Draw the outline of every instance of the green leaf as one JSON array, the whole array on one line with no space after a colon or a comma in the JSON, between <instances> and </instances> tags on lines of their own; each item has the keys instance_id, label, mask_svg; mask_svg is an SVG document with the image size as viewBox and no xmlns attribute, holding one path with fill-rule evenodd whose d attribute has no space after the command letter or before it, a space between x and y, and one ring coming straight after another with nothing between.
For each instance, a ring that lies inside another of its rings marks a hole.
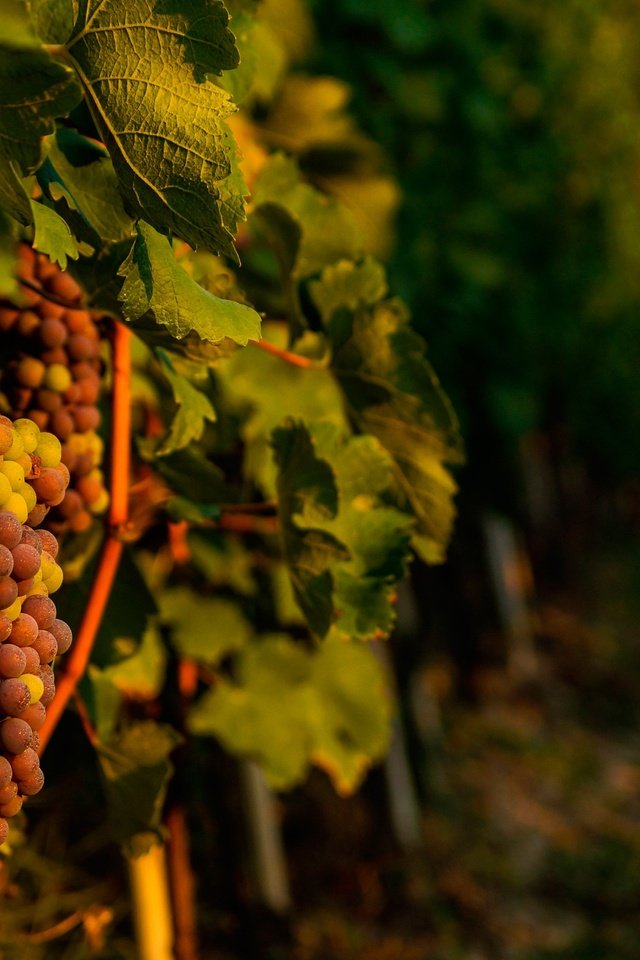
<instances>
[{"instance_id":1,"label":"green leaf","mask_svg":"<svg viewBox=\"0 0 640 960\"><path fill-rule=\"evenodd\" d=\"M222 598L203 597L186 587L178 587L164 591L161 601L161 619L171 626L174 642L180 656L189 658L210 666L216 666L222 658L243 648L250 640L253 630L236 603Z\"/></svg>"},{"instance_id":2,"label":"green leaf","mask_svg":"<svg viewBox=\"0 0 640 960\"><path fill-rule=\"evenodd\" d=\"M19 0L0 0L0 21L2 25L2 38L0 45L17 49L37 49L39 45L38 40L33 31L24 3Z\"/></svg>"},{"instance_id":3,"label":"green leaf","mask_svg":"<svg viewBox=\"0 0 640 960\"><path fill-rule=\"evenodd\" d=\"M269 205L283 208L299 227L300 233L298 248L289 250L289 256L294 260L293 275L296 279L302 279L319 271L328 265L345 258L356 259L363 248L360 237L352 216L345 206L321 193L303 181L294 160L281 154L276 154L266 163L256 181L253 199L256 214L269 222ZM282 226L278 223L274 231L278 238L282 237Z\"/></svg>"},{"instance_id":4,"label":"green leaf","mask_svg":"<svg viewBox=\"0 0 640 960\"><path fill-rule=\"evenodd\" d=\"M223 4L215 0L78 0L78 16L67 49L77 70L92 115L113 160L127 208L136 217L144 218L162 232L173 232L194 247L200 246L235 257L232 239L242 204L241 181L234 165L232 142L224 120L233 110L228 94L206 76L237 67L238 55Z\"/></svg>"},{"instance_id":5,"label":"green leaf","mask_svg":"<svg viewBox=\"0 0 640 960\"><path fill-rule=\"evenodd\" d=\"M131 725L116 738L98 747L98 757L105 784L108 806L109 822L115 841L123 845L126 852L132 855L142 852L137 846L135 841L138 834L154 833L157 837L161 835L161 817L166 788L173 769L168 757L180 741L180 737L172 728L149 721L142 721Z\"/></svg>"},{"instance_id":6,"label":"green leaf","mask_svg":"<svg viewBox=\"0 0 640 960\"><path fill-rule=\"evenodd\" d=\"M0 209L0 296L12 297L16 294L17 288L15 271L17 246L12 231L12 227L9 221Z\"/></svg>"},{"instance_id":7,"label":"green leaf","mask_svg":"<svg viewBox=\"0 0 640 960\"><path fill-rule=\"evenodd\" d=\"M68 38L72 32L74 11L72 0L27 0L33 24L38 35L45 43L54 44L63 44Z\"/></svg>"},{"instance_id":8,"label":"green leaf","mask_svg":"<svg viewBox=\"0 0 640 960\"><path fill-rule=\"evenodd\" d=\"M102 673L124 697L130 700L149 700L158 697L164 682L167 654L155 623L151 623L147 628L137 649L133 654L106 668Z\"/></svg>"},{"instance_id":9,"label":"green leaf","mask_svg":"<svg viewBox=\"0 0 640 960\"><path fill-rule=\"evenodd\" d=\"M201 438L205 427L205 421L215 422L216 414L209 400L202 392L192 385L186 377L176 372L164 362L162 369L164 375L170 383L175 401L178 407L168 433L155 450L155 455L159 457L167 455L185 447Z\"/></svg>"},{"instance_id":10,"label":"green leaf","mask_svg":"<svg viewBox=\"0 0 640 960\"><path fill-rule=\"evenodd\" d=\"M77 165L72 164L59 144L61 138L57 137L50 144L46 159L38 174L39 181L54 202L64 199L70 210L76 212L80 221L90 229L93 244L117 243L134 235L134 223L126 212L118 188L116 174L109 158L99 156L93 162ZM76 135L78 140L84 139Z\"/></svg>"},{"instance_id":11,"label":"green leaf","mask_svg":"<svg viewBox=\"0 0 640 960\"><path fill-rule=\"evenodd\" d=\"M212 534L207 537L192 532L188 538L188 543L192 564L206 579L212 587L228 586L236 593L245 596L254 596L258 587L253 575L253 561L251 552L245 548L240 538L227 535Z\"/></svg>"},{"instance_id":12,"label":"green leaf","mask_svg":"<svg viewBox=\"0 0 640 960\"><path fill-rule=\"evenodd\" d=\"M4 157L0 157L0 204L6 213L12 217L19 223L26 227L33 223L33 216L30 200L22 180L19 176L15 166Z\"/></svg>"},{"instance_id":13,"label":"green leaf","mask_svg":"<svg viewBox=\"0 0 640 960\"><path fill-rule=\"evenodd\" d=\"M120 295L124 316L131 321L147 320L167 329L173 338L180 339L193 332L203 340L216 343L228 338L244 346L250 339L260 339L260 317L251 307L229 300L220 299L195 283L176 260L171 246L165 238L145 222L137 224L137 239L129 256L119 271L124 280Z\"/></svg>"},{"instance_id":14,"label":"green leaf","mask_svg":"<svg viewBox=\"0 0 640 960\"><path fill-rule=\"evenodd\" d=\"M0 159L16 163L22 173L31 173L36 169L41 159L41 139L53 131L55 118L66 116L77 104L81 98L81 93L71 69L59 60L55 60L41 47L30 26L25 7L19 0L2 0L0 7L3 29L0 41Z\"/></svg>"},{"instance_id":15,"label":"green leaf","mask_svg":"<svg viewBox=\"0 0 640 960\"><path fill-rule=\"evenodd\" d=\"M338 492L333 472L330 465L316 456L312 440L306 428L300 424L278 427L273 434L273 444L278 471L277 485L279 514L281 519L283 547L296 597L312 631L323 637L328 631L334 616L332 568L334 564L349 559L349 553L344 545L320 528L323 522L336 516L338 508Z\"/></svg>"},{"instance_id":16,"label":"green leaf","mask_svg":"<svg viewBox=\"0 0 640 960\"><path fill-rule=\"evenodd\" d=\"M368 309L357 309L354 315L342 319L335 302L328 308L324 292L331 281L323 276L324 286L313 290L335 348L332 367L342 387L352 415L360 428L378 438L394 459L396 500L402 509L410 510L418 521L413 545L426 562L435 563L443 561L455 516L454 497L457 487L445 464L462 462L462 451L457 422L450 404L428 360L424 341L410 328L407 308L398 300L382 302Z\"/></svg>"},{"instance_id":17,"label":"green leaf","mask_svg":"<svg viewBox=\"0 0 640 960\"><path fill-rule=\"evenodd\" d=\"M198 449L193 447L177 451L165 457L154 460L154 467L166 481L175 493L183 496L196 505L214 505L221 502L233 502L236 495L233 489L226 482L223 472Z\"/></svg>"},{"instance_id":18,"label":"green leaf","mask_svg":"<svg viewBox=\"0 0 640 960\"><path fill-rule=\"evenodd\" d=\"M34 234L33 245L34 249L47 255L51 261L58 264L63 271L67 268L67 258L77 259L79 255L78 242L71 232L68 225L53 209L42 203L30 200L33 215L34 227Z\"/></svg>"},{"instance_id":19,"label":"green leaf","mask_svg":"<svg viewBox=\"0 0 640 960\"><path fill-rule=\"evenodd\" d=\"M310 280L309 291L320 312L325 324L329 325L335 313L339 310L347 309L354 312L364 307L372 306L382 300L386 295L388 290L385 271L382 265L370 256L359 263L349 260L341 260L325 268L318 280Z\"/></svg>"},{"instance_id":20,"label":"green leaf","mask_svg":"<svg viewBox=\"0 0 640 960\"><path fill-rule=\"evenodd\" d=\"M330 422L346 432L348 427L340 391L331 373L326 368L302 368L289 364L263 350L252 349L237 352L217 368L216 375L222 386L225 405L245 416L241 431L245 446L244 473L255 482L268 499L275 493L275 465L270 444L273 429L284 422L294 410L298 417L310 422ZM283 348L287 345L285 327L265 324L263 334L270 343Z\"/></svg>"},{"instance_id":21,"label":"green leaf","mask_svg":"<svg viewBox=\"0 0 640 960\"><path fill-rule=\"evenodd\" d=\"M392 460L375 438L368 436L347 438L329 425L315 425L311 435L303 424L297 423L274 431L274 445L280 470L278 486L285 552L297 598L313 630L323 637L331 627L335 636L363 639L389 634L395 620L394 603L396 584L405 574L412 523L410 517L386 503L394 482ZM331 549L318 537L327 536L342 549ZM330 509L329 497L335 498Z\"/></svg>"},{"instance_id":22,"label":"green leaf","mask_svg":"<svg viewBox=\"0 0 640 960\"><path fill-rule=\"evenodd\" d=\"M312 762L322 767L330 776L338 792L345 795L356 789L370 765L384 754L389 738L390 700L382 669L369 650L359 645L333 641L325 642L317 651L308 652L285 637L269 636L252 643L238 657L235 682L220 679L196 704L189 715L188 727L195 734L216 736L230 752L252 758L261 766L268 782L276 790L288 789L303 781Z\"/></svg>"}]
</instances>

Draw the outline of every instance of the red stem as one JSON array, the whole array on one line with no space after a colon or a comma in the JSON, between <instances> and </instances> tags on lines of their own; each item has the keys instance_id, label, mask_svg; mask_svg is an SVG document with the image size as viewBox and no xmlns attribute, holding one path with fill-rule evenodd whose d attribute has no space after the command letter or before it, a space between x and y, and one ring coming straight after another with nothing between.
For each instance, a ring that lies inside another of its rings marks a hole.
<instances>
[{"instance_id":1,"label":"red stem","mask_svg":"<svg viewBox=\"0 0 640 960\"><path fill-rule=\"evenodd\" d=\"M292 365L302 368L315 368L319 365L315 361L307 357L293 353L278 347L266 340L249 341L252 346L255 346L271 354Z\"/></svg>"},{"instance_id":2,"label":"red stem","mask_svg":"<svg viewBox=\"0 0 640 960\"><path fill-rule=\"evenodd\" d=\"M58 680L56 694L48 708L45 722L40 731L40 755L44 751L64 711L87 667L95 641L114 583L123 549L119 535L126 524L128 516L128 496L130 465L130 331L116 320L113 331L113 381L111 447L111 500L108 520L110 532L103 546L88 601L70 654L66 659L64 669Z\"/></svg>"}]
</instances>

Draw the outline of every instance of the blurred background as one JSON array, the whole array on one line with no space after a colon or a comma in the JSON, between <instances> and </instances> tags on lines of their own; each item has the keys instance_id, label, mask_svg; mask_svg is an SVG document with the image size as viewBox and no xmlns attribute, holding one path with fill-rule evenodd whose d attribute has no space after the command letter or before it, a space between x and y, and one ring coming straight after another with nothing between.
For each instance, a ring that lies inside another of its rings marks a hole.
<instances>
[{"instance_id":1,"label":"blurred background","mask_svg":"<svg viewBox=\"0 0 640 960\"><path fill-rule=\"evenodd\" d=\"M414 564L411 588L399 599L399 625L390 647L402 708L387 766L372 772L359 796L340 801L319 773L278 807L295 919L274 928L275 914L266 908L262 926L253 913L248 940L260 956L340 960L637 960L640 905L639 637L640 527L640 10L632 0L484 0L313 0L310 20L301 4L269 4L298 61L264 123L271 143L295 149L308 176L359 211L372 249L388 259L392 289L406 298L460 419L468 460L459 473L458 521L448 563L430 570Z\"/></svg>"}]
</instances>

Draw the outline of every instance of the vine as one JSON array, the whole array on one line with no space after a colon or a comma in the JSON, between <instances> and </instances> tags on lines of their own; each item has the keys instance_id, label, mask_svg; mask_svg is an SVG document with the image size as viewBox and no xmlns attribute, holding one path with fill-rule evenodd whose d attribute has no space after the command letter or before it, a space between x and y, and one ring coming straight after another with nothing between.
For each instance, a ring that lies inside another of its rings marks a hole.
<instances>
[{"instance_id":1,"label":"vine","mask_svg":"<svg viewBox=\"0 0 640 960\"><path fill-rule=\"evenodd\" d=\"M295 161L300 131L287 129L287 92L294 53L269 4L196 0L184 8L141 1L6 0L7 26L0 43L0 284L12 322L27 330L33 308L60 339L42 351L42 333L16 340L18 353L55 370L33 396L52 407L51 430L64 432L75 401L61 351L84 346L57 322L71 309L82 309L104 338L89 356L103 370L102 433L109 470L107 518L96 508L86 524L52 526L61 541L62 607L75 628L74 648L57 673L57 689L40 732L40 752L66 776L74 763L55 743L81 727L100 777L96 790L108 838L130 857L132 884L140 891L147 854L157 883L165 867L152 851L170 832L169 871L188 877L187 788L162 811L178 743L216 740L231 756L255 760L272 789L285 790L302 782L313 764L325 770L339 794L352 793L387 749L393 708L389 681L369 642L389 637L395 624L397 588L414 556L433 564L443 560L454 519L452 467L463 457L455 417L401 301L389 294L377 232L368 230L359 202L350 209L349 177L339 184ZM387 184L375 147L343 115L325 158L347 148ZM181 956L195 956L197 938L191 892L173 893ZM29 399L3 379L4 413L20 417ZM48 929L63 934L80 924L84 906L64 916L50 915ZM20 248L45 265L39 279L19 269ZM7 869L19 869L20 845L4 846ZM72 354L67 366L77 378L88 372ZM173 706L176 683L185 714L176 720ZM24 823L51 815L44 802Z\"/></svg>"}]
</instances>

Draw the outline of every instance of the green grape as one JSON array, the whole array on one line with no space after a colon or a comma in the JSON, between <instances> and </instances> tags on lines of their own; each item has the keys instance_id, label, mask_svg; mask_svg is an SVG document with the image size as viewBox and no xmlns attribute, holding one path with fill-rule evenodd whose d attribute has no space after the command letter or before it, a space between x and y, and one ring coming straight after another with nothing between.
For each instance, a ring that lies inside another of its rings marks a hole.
<instances>
[{"instance_id":1,"label":"green grape","mask_svg":"<svg viewBox=\"0 0 640 960\"><path fill-rule=\"evenodd\" d=\"M29 692L30 699L30 703L35 703L39 702L44 692L44 685L42 680L37 676L33 674L23 674L20 678L21 682L26 686Z\"/></svg>"},{"instance_id":2,"label":"green grape","mask_svg":"<svg viewBox=\"0 0 640 960\"><path fill-rule=\"evenodd\" d=\"M20 464L13 461L6 461L0 464L0 473L4 475L9 481L12 491L17 492L21 486L25 481L25 476L24 469Z\"/></svg>"},{"instance_id":3,"label":"green grape","mask_svg":"<svg viewBox=\"0 0 640 960\"><path fill-rule=\"evenodd\" d=\"M61 444L57 437L51 433L42 431L40 434L39 440L35 452L40 459L43 467L55 467L60 463L62 450Z\"/></svg>"},{"instance_id":4,"label":"green grape","mask_svg":"<svg viewBox=\"0 0 640 960\"><path fill-rule=\"evenodd\" d=\"M32 420L25 418L20 418L15 421L13 425L20 435L23 441L25 452L30 454L34 452L37 446L40 434L40 429Z\"/></svg>"},{"instance_id":5,"label":"green grape","mask_svg":"<svg viewBox=\"0 0 640 960\"><path fill-rule=\"evenodd\" d=\"M25 523L29 514L25 500L18 492L12 493L4 505L4 509L8 510L15 514L20 523Z\"/></svg>"},{"instance_id":6,"label":"green grape","mask_svg":"<svg viewBox=\"0 0 640 960\"><path fill-rule=\"evenodd\" d=\"M69 369L62 364L55 363L48 367L44 379L44 386L59 393L63 393L72 384L72 377Z\"/></svg>"}]
</instances>

